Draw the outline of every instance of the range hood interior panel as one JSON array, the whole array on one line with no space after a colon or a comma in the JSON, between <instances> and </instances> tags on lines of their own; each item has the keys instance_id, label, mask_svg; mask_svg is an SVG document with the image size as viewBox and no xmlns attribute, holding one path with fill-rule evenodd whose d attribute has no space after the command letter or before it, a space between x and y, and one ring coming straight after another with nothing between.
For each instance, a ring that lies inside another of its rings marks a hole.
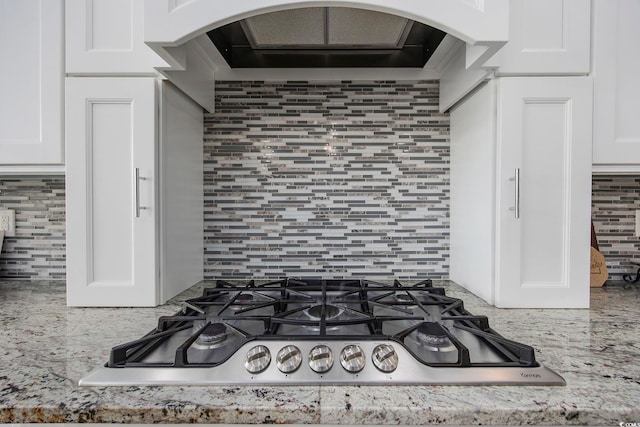
<instances>
[{"instance_id":1,"label":"range hood interior panel","mask_svg":"<svg viewBox=\"0 0 640 427\"><path fill-rule=\"evenodd\" d=\"M262 48L290 46L325 45L325 8L305 8L303 9L294 9L254 16L241 21L246 25L245 29L248 30L249 41L253 41L254 48Z\"/></svg>"},{"instance_id":2,"label":"range hood interior panel","mask_svg":"<svg viewBox=\"0 0 640 427\"><path fill-rule=\"evenodd\" d=\"M423 68L446 34L435 28L399 16L366 10L340 7L302 8L269 13L234 22L210 31L206 33L231 68Z\"/></svg>"},{"instance_id":3,"label":"range hood interior panel","mask_svg":"<svg viewBox=\"0 0 640 427\"><path fill-rule=\"evenodd\" d=\"M367 46L383 48L400 48L403 41L403 35L410 21L406 18L368 10L347 8L328 8L327 26L328 40L328 45L338 45Z\"/></svg>"}]
</instances>

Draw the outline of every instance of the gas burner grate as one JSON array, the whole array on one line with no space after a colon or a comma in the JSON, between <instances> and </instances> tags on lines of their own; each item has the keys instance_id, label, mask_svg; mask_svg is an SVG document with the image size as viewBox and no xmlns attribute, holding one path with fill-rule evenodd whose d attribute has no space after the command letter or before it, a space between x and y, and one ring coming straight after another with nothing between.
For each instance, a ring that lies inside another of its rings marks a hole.
<instances>
[{"instance_id":1,"label":"gas burner grate","mask_svg":"<svg viewBox=\"0 0 640 427\"><path fill-rule=\"evenodd\" d=\"M268 342L285 338L293 342L314 340L324 342L336 339L358 341L383 340L399 344L421 363L434 367L537 367L533 348L505 338L492 330L486 317L473 315L465 309L462 300L447 296L442 287L434 287L430 279L406 286L396 279L393 284L357 279L276 279L259 285L253 279L240 286L219 279L213 287L205 288L202 296L186 301L182 310L174 315L161 317L156 328L140 339L113 347L107 367L211 367L221 365L247 342ZM474 350L466 342L482 347L492 358L474 360ZM161 349L164 357L153 356ZM211 351L205 357L203 349ZM430 337L428 331L438 332Z\"/></svg>"}]
</instances>

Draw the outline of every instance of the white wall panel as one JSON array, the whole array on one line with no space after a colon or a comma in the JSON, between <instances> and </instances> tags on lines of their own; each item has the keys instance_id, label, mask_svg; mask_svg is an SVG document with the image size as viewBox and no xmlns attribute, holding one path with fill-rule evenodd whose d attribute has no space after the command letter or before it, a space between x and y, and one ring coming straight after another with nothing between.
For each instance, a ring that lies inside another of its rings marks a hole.
<instances>
[{"instance_id":1,"label":"white wall panel","mask_svg":"<svg viewBox=\"0 0 640 427\"><path fill-rule=\"evenodd\" d=\"M163 302L202 280L204 263L203 176L203 150L204 114L202 108L169 82L163 82L161 90L161 112L162 122L160 164L162 180L161 189L161 266L161 293L160 298Z\"/></svg>"},{"instance_id":2,"label":"white wall panel","mask_svg":"<svg viewBox=\"0 0 640 427\"><path fill-rule=\"evenodd\" d=\"M495 259L494 243L495 237L495 128L496 118L495 81L490 81L463 102L451 112L451 143L450 192L451 196L450 213L450 278L454 281L490 303L494 303L494 281Z\"/></svg>"}]
</instances>

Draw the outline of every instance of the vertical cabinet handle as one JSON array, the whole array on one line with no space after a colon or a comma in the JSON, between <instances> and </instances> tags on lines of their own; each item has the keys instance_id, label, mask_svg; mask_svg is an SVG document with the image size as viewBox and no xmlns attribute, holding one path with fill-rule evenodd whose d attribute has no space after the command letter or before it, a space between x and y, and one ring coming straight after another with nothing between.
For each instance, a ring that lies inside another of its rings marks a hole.
<instances>
[{"instance_id":1,"label":"vertical cabinet handle","mask_svg":"<svg viewBox=\"0 0 640 427\"><path fill-rule=\"evenodd\" d=\"M136 219L140 217L140 211L146 209L145 207L141 207L140 202L140 180L146 180L146 178L140 176L140 169L136 167L134 170L134 195L135 215Z\"/></svg>"},{"instance_id":2,"label":"vertical cabinet handle","mask_svg":"<svg viewBox=\"0 0 640 427\"><path fill-rule=\"evenodd\" d=\"M514 182L514 194L515 206L509 209L514 211L514 215L516 219L520 218L520 168L515 168L514 172L514 176L509 179L509 180Z\"/></svg>"}]
</instances>

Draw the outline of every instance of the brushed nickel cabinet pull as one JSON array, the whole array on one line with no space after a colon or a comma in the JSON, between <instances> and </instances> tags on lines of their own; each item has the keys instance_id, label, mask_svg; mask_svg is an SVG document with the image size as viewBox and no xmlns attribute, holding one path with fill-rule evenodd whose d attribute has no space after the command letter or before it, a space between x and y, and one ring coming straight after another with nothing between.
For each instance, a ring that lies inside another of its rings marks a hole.
<instances>
[{"instance_id":1,"label":"brushed nickel cabinet pull","mask_svg":"<svg viewBox=\"0 0 640 427\"><path fill-rule=\"evenodd\" d=\"M509 209L514 211L514 215L516 219L520 218L520 168L515 168L514 175L509 180L514 182L514 192L515 206Z\"/></svg>"},{"instance_id":2,"label":"brushed nickel cabinet pull","mask_svg":"<svg viewBox=\"0 0 640 427\"><path fill-rule=\"evenodd\" d=\"M140 180L146 180L146 178L140 176L140 169L135 167L134 172L134 189L135 217L138 218L140 217L140 211L148 208L144 207L141 207L140 202Z\"/></svg>"}]
</instances>

